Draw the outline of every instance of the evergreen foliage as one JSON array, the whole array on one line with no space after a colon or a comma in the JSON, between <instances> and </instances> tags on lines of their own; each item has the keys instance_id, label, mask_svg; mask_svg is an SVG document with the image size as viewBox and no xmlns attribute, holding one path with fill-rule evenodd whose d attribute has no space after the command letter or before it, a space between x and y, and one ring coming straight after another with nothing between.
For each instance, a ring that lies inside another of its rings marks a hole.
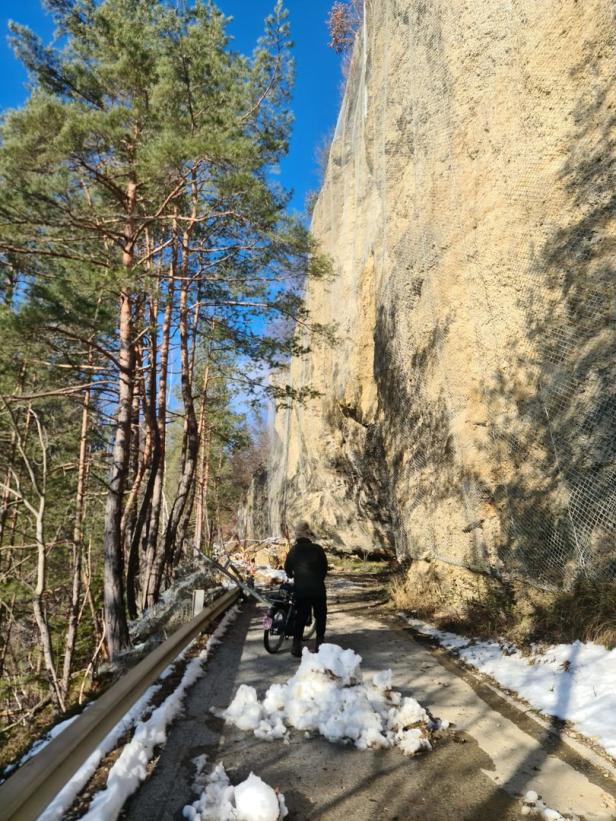
<instances>
[{"instance_id":1,"label":"evergreen foliage","mask_svg":"<svg viewBox=\"0 0 616 821\"><path fill-rule=\"evenodd\" d=\"M287 214L288 196L273 174L289 145L293 64L287 13L279 0L251 57L231 50L224 16L212 1L173 5L161 0L45 0L58 30L50 47L27 28L11 23L12 47L29 71L31 95L22 107L4 114L0 131L0 465L0 621L4 640L0 650L0 698L7 727L30 715L67 709L93 681L99 661L116 657L128 644L127 620L154 602L180 560L232 530L238 466L250 464L247 423L233 409L236 390L294 403L314 394L309 385L300 392L262 375L283 365L291 353L307 349L311 335L331 333L307 316L301 298L306 279L328 277L329 269L302 223ZM171 372L180 371L178 396L170 392Z\"/></svg>"}]
</instances>

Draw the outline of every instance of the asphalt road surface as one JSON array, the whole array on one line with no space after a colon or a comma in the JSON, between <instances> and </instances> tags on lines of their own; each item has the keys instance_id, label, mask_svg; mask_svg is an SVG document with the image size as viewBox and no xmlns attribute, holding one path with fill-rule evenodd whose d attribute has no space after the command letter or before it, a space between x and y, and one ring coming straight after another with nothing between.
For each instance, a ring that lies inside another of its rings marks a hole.
<instances>
[{"instance_id":1,"label":"asphalt road surface","mask_svg":"<svg viewBox=\"0 0 616 821\"><path fill-rule=\"evenodd\" d=\"M614 821L616 817L616 780L600 762L562 737L559 727L539 722L463 669L449 657L414 637L395 616L382 616L375 579L346 576L329 580L329 616L327 640L353 649L363 657L363 673L392 668L395 689L415 697L434 714L454 724L437 741L432 752L406 759L398 749L365 751L292 732L289 743L261 741L213 716L210 707L227 707L240 683L255 686L261 696L271 683L287 681L299 663L290 655L290 640L275 657L266 653L262 644L261 611L249 602L242 605L240 614L207 664L207 671L187 695L185 714L175 722L150 778L128 802L121 817L133 821L169 821L182 818L182 807L196 800L194 758L205 753L210 764L222 761L234 785L253 772L285 794L290 820L401 821L520 821L521 797L530 788L542 795L547 805L586 821Z\"/></svg>"}]
</instances>

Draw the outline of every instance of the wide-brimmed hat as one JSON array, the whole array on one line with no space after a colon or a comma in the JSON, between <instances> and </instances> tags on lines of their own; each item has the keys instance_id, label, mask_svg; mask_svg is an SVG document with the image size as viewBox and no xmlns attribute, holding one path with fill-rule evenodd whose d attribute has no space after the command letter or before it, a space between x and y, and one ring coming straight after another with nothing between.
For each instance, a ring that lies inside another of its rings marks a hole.
<instances>
[{"instance_id":1,"label":"wide-brimmed hat","mask_svg":"<svg viewBox=\"0 0 616 821\"><path fill-rule=\"evenodd\" d=\"M314 534L308 522L303 520L297 523L295 529L295 536L297 539L304 538L311 538Z\"/></svg>"}]
</instances>

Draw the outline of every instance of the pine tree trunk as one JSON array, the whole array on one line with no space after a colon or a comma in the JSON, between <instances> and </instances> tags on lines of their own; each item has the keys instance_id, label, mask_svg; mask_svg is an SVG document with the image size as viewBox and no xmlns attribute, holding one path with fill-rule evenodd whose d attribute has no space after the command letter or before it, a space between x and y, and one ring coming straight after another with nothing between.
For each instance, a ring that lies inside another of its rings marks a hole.
<instances>
[{"instance_id":1,"label":"pine tree trunk","mask_svg":"<svg viewBox=\"0 0 616 821\"><path fill-rule=\"evenodd\" d=\"M47 446L41 426L37 418L37 426L41 451L42 476L36 483L33 479L33 484L39 498L37 508L28 503L28 507L34 517L35 523L35 538L37 553L36 583L32 602L35 620L38 628L45 667L49 675L50 681L59 710L65 712L65 705L54 661L50 629L44 604L44 596L46 589L47 557L47 547L45 539L46 496L47 482ZM21 452L23 460L28 458L22 446ZM29 412L27 417L34 416L34 412ZM28 466L28 472L33 475L32 469Z\"/></svg>"},{"instance_id":2,"label":"pine tree trunk","mask_svg":"<svg viewBox=\"0 0 616 821\"><path fill-rule=\"evenodd\" d=\"M182 397L185 415L184 459L182 472L177 491L169 516L164 538L164 563L169 566L173 563L176 551L178 534L181 521L189 503L193 483L196 471L199 447L198 425L192 392L192 376L188 320L188 288L189 288L186 251L188 247L188 235L184 234L184 255L180 292L179 319ZM157 581L160 586L161 573Z\"/></svg>"},{"instance_id":3,"label":"pine tree trunk","mask_svg":"<svg viewBox=\"0 0 616 821\"><path fill-rule=\"evenodd\" d=\"M159 568L161 561L158 539L162 508L166 450L167 383L168 379L168 367L172 313L175 296L175 269L177 249L175 247L168 286L167 300L163 322L160 350L160 368L157 403L157 422L159 447L158 454L158 462L154 475L149 528L147 536L144 567L142 582L142 609L152 606L156 600L158 591L156 580L159 575Z\"/></svg>"},{"instance_id":4,"label":"pine tree trunk","mask_svg":"<svg viewBox=\"0 0 616 821\"><path fill-rule=\"evenodd\" d=\"M126 588L127 608L130 619L134 619L138 617L137 606L136 586L138 581L140 562L140 543L143 530L149 511L152 491L153 479L152 471L155 470L154 449L152 442L153 432L148 423L146 428L143 452L136 481L131 491L133 505L132 510L131 520L125 531L125 540L128 539L126 578ZM145 476L149 470L149 474L141 503L137 508L137 497Z\"/></svg>"},{"instance_id":5,"label":"pine tree trunk","mask_svg":"<svg viewBox=\"0 0 616 821\"><path fill-rule=\"evenodd\" d=\"M216 528L217 529L220 546L222 547L224 543L223 538L221 518L220 497L219 491L223 460L224 456L222 450L219 456L217 473L215 477L216 481L214 486L215 504Z\"/></svg>"},{"instance_id":6,"label":"pine tree trunk","mask_svg":"<svg viewBox=\"0 0 616 821\"><path fill-rule=\"evenodd\" d=\"M84 395L80 440L77 487L76 491L75 516L73 534L73 574L71 598L65 644L65 649L61 687L62 694L65 699L69 689L71 670L79 619L80 606L83 545L83 521L85 506L85 494L88 466L88 436L90 412L91 392L89 388ZM87 361L90 365L92 360L91 352Z\"/></svg>"},{"instance_id":7,"label":"pine tree trunk","mask_svg":"<svg viewBox=\"0 0 616 821\"><path fill-rule=\"evenodd\" d=\"M120 344L119 359L120 370L118 407L110 476L104 521L104 597L106 640L109 658L113 661L122 650L129 646L129 638L124 599L123 557L121 531L122 505L129 464L132 400L134 377L134 351L132 337L132 301L130 288L126 286L121 290L119 329ZM128 274L133 264L132 227L131 216L136 198L136 184L131 180L127 190L128 213L129 217L126 229L126 241L123 257L123 265Z\"/></svg>"},{"instance_id":8,"label":"pine tree trunk","mask_svg":"<svg viewBox=\"0 0 616 821\"><path fill-rule=\"evenodd\" d=\"M188 498L177 530L177 535L173 553L171 557L171 562L175 568L181 562L184 556L184 552L189 543L189 534L196 494L196 483L194 475L189 488ZM194 544L194 533L192 541Z\"/></svg>"},{"instance_id":9,"label":"pine tree trunk","mask_svg":"<svg viewBox=\"0 0 616 821\"><path fill-rule=\"evenodd\" d=\"M140 553L143 531L150 516L153 493L160 462L160 436L156 413L156 382L158 331L157 317L158 309L158 299L152 299L150 303L150 339L148 388L146 391L144 379L143 386L144 401L143 407L146 430L146 440L144 448L143 462L144 472L149 471L148 478L131 537L127 571L127 606L131 619L138 616L136 588L140 567Z\"/></svg>"},{"instance_id":10,"label":"pine tree trunk","mask_svg":"<svg viewBox=\"0 0 616 821\"><path fill-rule=\"evenodd\" d=\"M204 521L204 512L206 503L207 469L208 444L206 435L205 420L210 367L208 362L204 370L201 395L201 403L199 415L198 432L200 444L200 450L195 503L195 530L193 544L193 554L198 556L202 549Z\"/></svg>"},{"instance_id":11,"label":"pine tree trunk","mask_svg":"<svg viewBox=\"0 0 616 821\"><path fill-rule=\"evenodd\" d=\"M140 422L143 385L142 374L142 363L140 345L135 345L135 377L131 413L131 425L129 471L130 486L123 509L121 525L122 542L126 553L131 540L131 535L134 529L137 513L137 501L144 472L143 451L141 447L141 431Z\"/></svg>"},{"instance_id":12,"label":"pine tree trunk","mask_svg":"<svg viewBox=\"0 0 616 821\"><path fill-rule=\"evenodd\" d=\"M126 288L122 290L120 308L120 357L119 404L116 423L116 430L112 456L112 463L104 521L104 594L106 637L109 658L112 660L129 645L129 640L124 603L123 563L121 531L122 505L130 453L130 432L132 397L132 339L131 294Z\"/></svg>"}]
</instances>

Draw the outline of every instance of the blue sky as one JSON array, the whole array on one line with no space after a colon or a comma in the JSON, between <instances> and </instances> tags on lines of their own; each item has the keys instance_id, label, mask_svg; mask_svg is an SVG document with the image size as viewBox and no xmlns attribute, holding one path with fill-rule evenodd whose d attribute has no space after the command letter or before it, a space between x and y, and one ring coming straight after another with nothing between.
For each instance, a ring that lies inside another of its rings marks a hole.
<instances>
[{"instance_id":1,"label":"blue sky","mask_svg":"<svg viewBox=\"0 0 616 821\"><path fill-rule=\"evenodd\" d=\"M327 45L328 37L325 22L332 0L286 0L291 15L292 35L295 42L296 82L294 101L295 125L291 148L281 167L281 181L286 188L295 190L291 209L303 210L306 191L318 188L319 181L315 155L316 148L335 123L340 99L340 59ZM53 25L43 9L40 0L0 0L0 69L2 80L0 87L0 109L18 106L27 96L26 75L20 64L15 60L6 40L8 19L12 19L30 27L47 41L53 36ZM263 19L272 9L275 0L218 0L218 4L226 14L235 18L229 29L235 39L234 47L243 52L250 52L262 30Z\"/></svg>"},{"instance_id":2,"label":"blue sky","mask_svg":"<svg viewBox=\"0 0 616 821\"><path fill-rule=\"evenodd\" d=\"M282 161L280 181L285 189L294 191L289 210L303 211L307 191L318 188L320 181L315 154L318 146L334 126L340 102L341 73L340 59L328 45L328 34L325 21L333 0L285 0L291 16L292 36L295 43L296 79L293 107L295 122L289 155ZM0 0L0 110L19 106L28 96L26 72L15 58L7 42L8 23L11 19L28 26L49 43L53 37L53 25L40 0ZM234 38L233 48L244 53L250 53L263 30L263 20L272 9L276 0L217 0L218 6L229 16L234 18L228 30ZM247 410L241 399L237 401L237 410Z\"/></svg>"}]
</instances>

